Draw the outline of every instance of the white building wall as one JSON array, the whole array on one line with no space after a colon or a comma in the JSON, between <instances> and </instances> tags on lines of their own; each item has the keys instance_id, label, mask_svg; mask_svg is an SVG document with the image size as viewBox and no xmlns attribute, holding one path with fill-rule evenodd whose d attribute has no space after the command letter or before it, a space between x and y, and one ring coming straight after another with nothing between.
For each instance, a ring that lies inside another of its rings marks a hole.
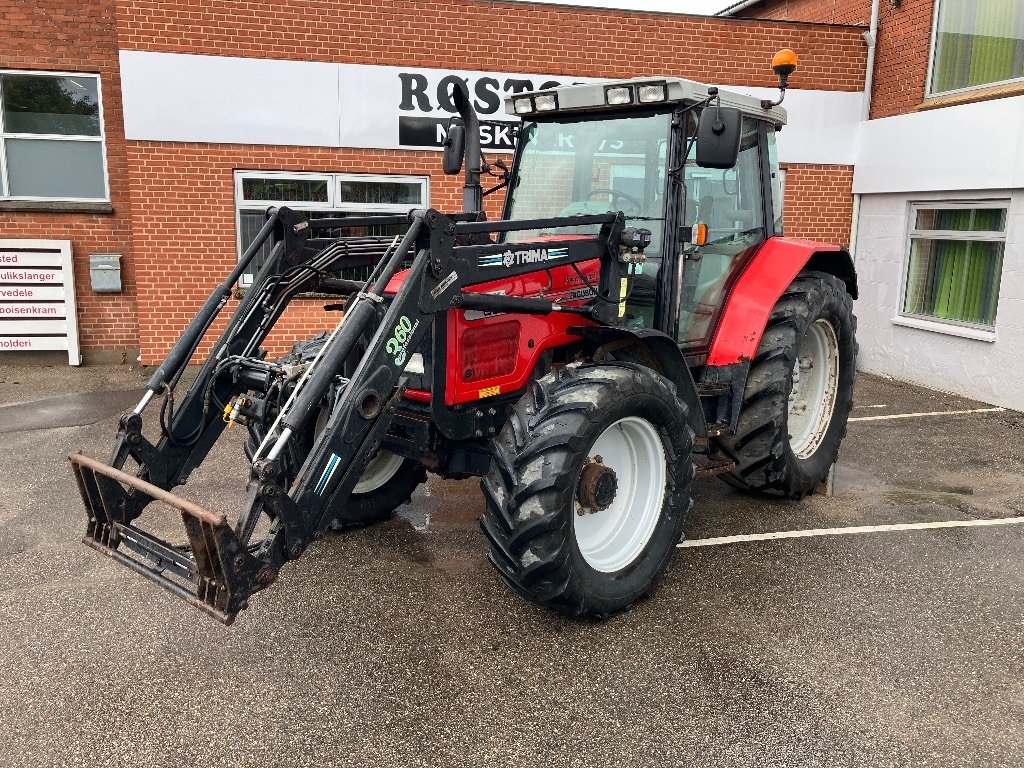
<instances>
[{"instance_id":1,"label":"white building wall","mask_svg":"<svg viewBox=\"0 0 1024 768\"><path fill-rule=\"evenodd\" d=\"M854 258L859 276L860 298L854 306L859 319L860 369L1024 411L1024 96L974 103L868 121L861 125L853 188L861 197ZM1008 200L1007 235L994 332L900 316L909 250L910 204L914 202L996 200Z\"/></svg>"},{"instance_id":2,"label":"white building wall","mask_svg":"<svg viewBox=\"0 0 1024 768\"><path fill-rule=\"evenodd\" d=\"M1024 411L1024 190L992 190L872 194L862 196L856 255L860 296L854 307L858 317L859 365L860 369L1010 408ZM910 204L915 201L1009 199L1007 230L995 333L979 332L950 325L899 317L909 249Z\"/></svg>"}]
</instances>

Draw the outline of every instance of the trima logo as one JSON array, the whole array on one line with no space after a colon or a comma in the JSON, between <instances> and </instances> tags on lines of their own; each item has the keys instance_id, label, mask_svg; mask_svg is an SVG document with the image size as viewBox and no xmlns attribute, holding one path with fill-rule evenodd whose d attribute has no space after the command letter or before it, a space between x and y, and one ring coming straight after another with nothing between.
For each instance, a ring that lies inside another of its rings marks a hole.
<instances>
[{"instance_id":1,"label":"trima logo","mask_svg":"<svg viewBox=\"0 0 1024 768\"><path fill-rule=\"evenodd\" d=\"M507 250L502 253L485 255L479 258L479 264L480 268L503 266L507 268L561 259L568 256L568 248L538 248L517 251Z\"/></svg>"}]
</instances>

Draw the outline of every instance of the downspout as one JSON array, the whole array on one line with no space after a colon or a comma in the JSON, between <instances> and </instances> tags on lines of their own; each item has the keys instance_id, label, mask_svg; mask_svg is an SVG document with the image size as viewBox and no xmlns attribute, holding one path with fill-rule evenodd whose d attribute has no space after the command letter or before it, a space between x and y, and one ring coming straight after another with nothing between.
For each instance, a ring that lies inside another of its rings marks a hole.
<instances>
[{"instance_id":1,"label":"downspout","mask_svg":"<svg viewBox=\"0 0 1024 768\"><path fill-rule=\"evenodd\" d=\"M862 34L867 46L866 69L865 76L864 93L861 112L861 126L869 120L872 97L873 81L873 74L876 52L879 21L879 14L880 0L872 0L872 5L869 29ZM861 202L861 195L854 193L853 200L849 248L852 258L856 263L856 253L857 235Z\"/></svg>"}]
</instances>

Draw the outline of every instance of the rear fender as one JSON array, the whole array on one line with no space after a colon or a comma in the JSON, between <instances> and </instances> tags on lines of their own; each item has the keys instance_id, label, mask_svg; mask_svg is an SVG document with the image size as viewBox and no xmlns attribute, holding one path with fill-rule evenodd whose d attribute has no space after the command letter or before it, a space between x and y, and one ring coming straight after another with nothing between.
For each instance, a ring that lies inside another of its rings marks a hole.
<instances>
[{"instance_id":1,"label":"rear fender","mask_svg":"<svg viewBox=\"0 0 1024 768\"><path fill-rule=\"evenodd\" d=\"M755 355L772 309L788 287L802 270L810 269L835 275L844 281L851 296L857 298L857 285L856 274L850 253L837 246L801 239L774 237L764 242L747 264L725 298L725 304L708 353L707 362L708 366L722 366L751 361Z\"/></svg>"},{"instance_id":2,"label":"rear fender","mask_svg":"<svg viewBox=\"0 0 1024 768\"><path fill-rule=\"evenodd\" d=\"M646 365L675 383L678 396L687 404L689 424L697 436L704 436L707 432L705 417L692 375L679 348L674 340L662 332L652 329L635 329L601 326L572 328L571 332L584 338L596 347L594 359L597 363L603 358L626 359Z\"/></svg>"}]
</instances>

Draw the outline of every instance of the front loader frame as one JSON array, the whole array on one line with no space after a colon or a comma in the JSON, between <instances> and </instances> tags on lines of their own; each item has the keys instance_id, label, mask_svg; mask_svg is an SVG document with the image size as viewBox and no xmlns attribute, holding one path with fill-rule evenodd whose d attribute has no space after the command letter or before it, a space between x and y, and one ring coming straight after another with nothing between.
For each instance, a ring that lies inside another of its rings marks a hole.
<instances>
[{"instance_id":1,"label":"front loader frame","mask_svg":"<svg viewBox=\"0 0 1024 768\"><path fill-rule=\"evenodd\" d=\"M270 209L267 223L227 279L216 289L151 378L139 406L121 417L117 441L108 465L77 453L70 457L89 519L85 542L135 570L223 622L230 624L252 594L274 583L283 563L296 558L329 527L332 509L345 502L388 432L404 387L402 378L411 354L432 335L436 350L439 340L436 319L452 308L531 314L569 312L581 315L581 325L620 326L631 262L636 260L635 231L624 230L622 213L516 221L481 222L475 214L443 215L432 209L415 210L406 217L307 220L289 208ZM293 296L314 289L350 293L343 317L276 416L253 455L246 502L235 523L172 493L204 459L224 429L223 406L258 385L274 366L262 361L260 346ZM598 296L589 307L563 305L548 300L466 292L462 289L536 270L600 259ZM193 353L227 301L238 278L267 241L274 243L271 254L232 316L179 406L174 408L173 393ZM154 499L176 509L185 524L188 546L175 546L133 524ZM409 224L403 236L390 241L371 238L310 238L314 229ZM310 428L332 389L339 391L325 426L296 470L291 443L296 435ZM142 412L155 396L164 394L160 439L155 445L142 434ZM543 229L557 236L536 243L491 241L497 233ZM376 264L363 286L327 277L328 272ZM596 237L557 239L559 228L599 225ZM384 293L391 279L411 254L411 270L394 296ZM251 543L258 519L265 513L273 520L268 536ZM433 392L433 412L444 408L443 392ZM140 466L135 476L122 470L129 458ZM457 418L446 426L459 433Z\"/></svg>"}]
</instances>

